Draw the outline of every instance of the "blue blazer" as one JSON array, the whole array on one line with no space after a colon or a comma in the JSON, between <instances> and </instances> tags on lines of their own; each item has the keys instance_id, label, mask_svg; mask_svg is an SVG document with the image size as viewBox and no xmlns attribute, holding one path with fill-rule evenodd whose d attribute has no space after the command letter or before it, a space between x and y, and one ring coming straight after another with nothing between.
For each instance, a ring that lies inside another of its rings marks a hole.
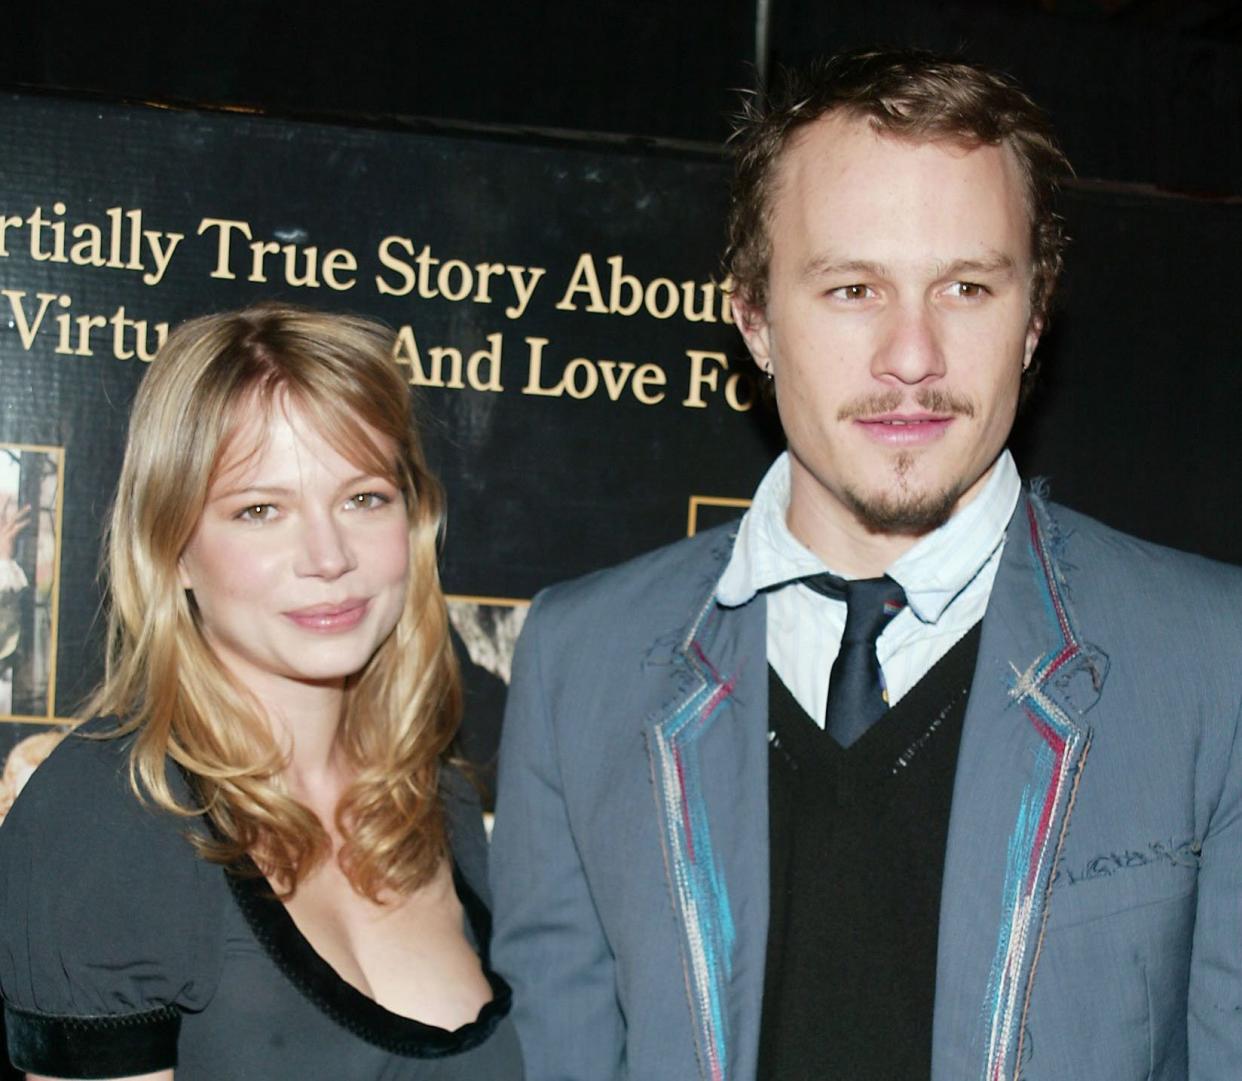
<instances>
[{"instance_id":1,"label":"blue blazer","mask_svg":"<svg viewBox=\"0 0 1242 1081\"><path fill-rule=\"evenodd\" d=\"M933 1038L933 1081L1238 1081L1242 1076L1242 649L1242 571L1135 540L1033 496L1023 496L1013 519L986 615L960 746L943 877ZM728 529L716 530L538 596L518 646L503 735L492 871L496 910L493 962L515 988L516 1015L531 1081L745 1081L756 1070L768 919L767 672L764 597L735 610L717 606L713 594L734 542Z\"/></svg>"}]
</instances>

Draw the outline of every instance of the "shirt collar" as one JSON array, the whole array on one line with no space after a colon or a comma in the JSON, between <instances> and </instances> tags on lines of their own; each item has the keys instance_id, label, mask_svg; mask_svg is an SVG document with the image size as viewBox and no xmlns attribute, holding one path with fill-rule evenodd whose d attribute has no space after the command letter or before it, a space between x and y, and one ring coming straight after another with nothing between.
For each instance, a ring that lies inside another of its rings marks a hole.
<instances>
[{"instance_id":1,"label":"shirt collar","mask_svg":"<svg viewBox=\"0 0 1242 1081\"><path fill-rule=\"evenodd\" d=\"M970 583L1003 543L1005 532L1020 493L1020 479L1011 455L1006 449L999 457L979 494L942 526L925 536L886 570L904 588L912 612L923 622L936 622L953 599ZM785 521L790 497L790 465L787 451L779 456L763 479L741 523L732 553L716 591L717 601L728 608L748 603L760 591L830 569L792 535Z\"/></svg>"}]
</instances>

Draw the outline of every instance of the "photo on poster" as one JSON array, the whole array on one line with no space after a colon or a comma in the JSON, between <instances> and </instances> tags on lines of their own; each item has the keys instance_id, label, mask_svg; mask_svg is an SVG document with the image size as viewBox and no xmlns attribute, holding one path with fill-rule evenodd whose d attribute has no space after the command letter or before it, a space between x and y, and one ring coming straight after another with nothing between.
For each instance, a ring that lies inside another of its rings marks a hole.
<instances>
[{"instance_id":1,"label":"photo on poster","mask_svg":"<svg viewBox=\"0 0 1242 1081\"><path fill-rule=\"evenodd\" d=\"M451 624L466 650L472 665L500 680L506 686L510 683L513 652L529 608L529 601L503 598L448 595L446 599Z\"/></svg>"},{"instance_id":2,"label":"photo on poster","mask_svg":"<svg viewBox=\"0 0 1242 1081\"><path fill-rule=\"evenodd\" d=\"M455 647L461 669L464 697L462 723L458 740L458 751L474 766L476 782L482 787L484 808L490 811L494 794L495 769L506 697L511 675L515 646L530 607L529 600L496 597L448 595L446 599Z\"/></svg>"},{"instance_id":3,"label":"photo on poster","mask_svg":"<svg viewBox=\"0 0 1242 1081\"><path fill-rule=\"evenodd\" d=\"M66 735L67 729L59 726L13 724L4 726L4 730L0 737L0 754L3 758L3 766L0 770L0 824L2 824L18 795L36 769Z\"/></svg>"},{"instance_id":4,"label":"photo on poster","mask_svg":"<svg viewBox=\"0 0 1242 1081\"><path fill-rule=\"evenodd\" d=\"M64 455L61 447L0 443L0 721L55 722L56 658Z\"/></svg>"},{"instance_id":5,"label":"photo on poster","mask_svg":"<svg viewBox=\"0 0 1242 1081\"><path fill-rule=\"evenodd\" d=\"M692 495L689 499L687 519L687 536L692 537L701 532L740 518L746 509L750 506L751 500L727 497Z\"/></svg>"}]
</instances>

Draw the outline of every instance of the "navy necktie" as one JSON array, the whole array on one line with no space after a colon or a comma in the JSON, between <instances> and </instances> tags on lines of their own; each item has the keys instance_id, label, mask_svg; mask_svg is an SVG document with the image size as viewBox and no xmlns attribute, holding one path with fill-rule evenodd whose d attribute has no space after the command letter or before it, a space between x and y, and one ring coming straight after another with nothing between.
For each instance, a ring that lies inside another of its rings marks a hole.
<instances>
[{"instance_id":1,"label":"navy necktie","mask_svg":"<svg viewBox=\"0 0 1242 1081\"><path fill-rule=\"evenodd\" d=\"M841 747L850 747L887 709L875 643L886 624L906 603L902 587L887 576L874 579L843 580L833 575L825 573L802 579L807 586L822 594L847 601L847 616L840 649L831 670L824 729Z\"/></svg>"}]
</instances>

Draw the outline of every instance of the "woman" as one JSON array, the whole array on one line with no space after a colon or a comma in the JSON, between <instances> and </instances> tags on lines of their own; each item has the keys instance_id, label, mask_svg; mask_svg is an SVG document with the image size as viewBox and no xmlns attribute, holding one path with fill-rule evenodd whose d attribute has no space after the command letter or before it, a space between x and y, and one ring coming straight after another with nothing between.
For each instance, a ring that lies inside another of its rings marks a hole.
<instances>
[{"instance_id":1,"label":"woman","mask_svg":"<svg viewBox=\"0 0 1242 1081\"><path fill-rule=\"evenodd\" d=\"M507 1081L521 1074L506 984L487 967L488 913L483 903L485 843L472 790L446 760L460 713L460 690L435 563L443 500L408 419L408 391L391 359L392 335L370 322L287 307L264 306L189 322L169 337L137 394L108 543L111 601L107 674L85 723L37 770L0 831L0 971L11 1059L34 1077L124 1077L184 1081L393 1078Z\"/></svg>"}]
</instances>

